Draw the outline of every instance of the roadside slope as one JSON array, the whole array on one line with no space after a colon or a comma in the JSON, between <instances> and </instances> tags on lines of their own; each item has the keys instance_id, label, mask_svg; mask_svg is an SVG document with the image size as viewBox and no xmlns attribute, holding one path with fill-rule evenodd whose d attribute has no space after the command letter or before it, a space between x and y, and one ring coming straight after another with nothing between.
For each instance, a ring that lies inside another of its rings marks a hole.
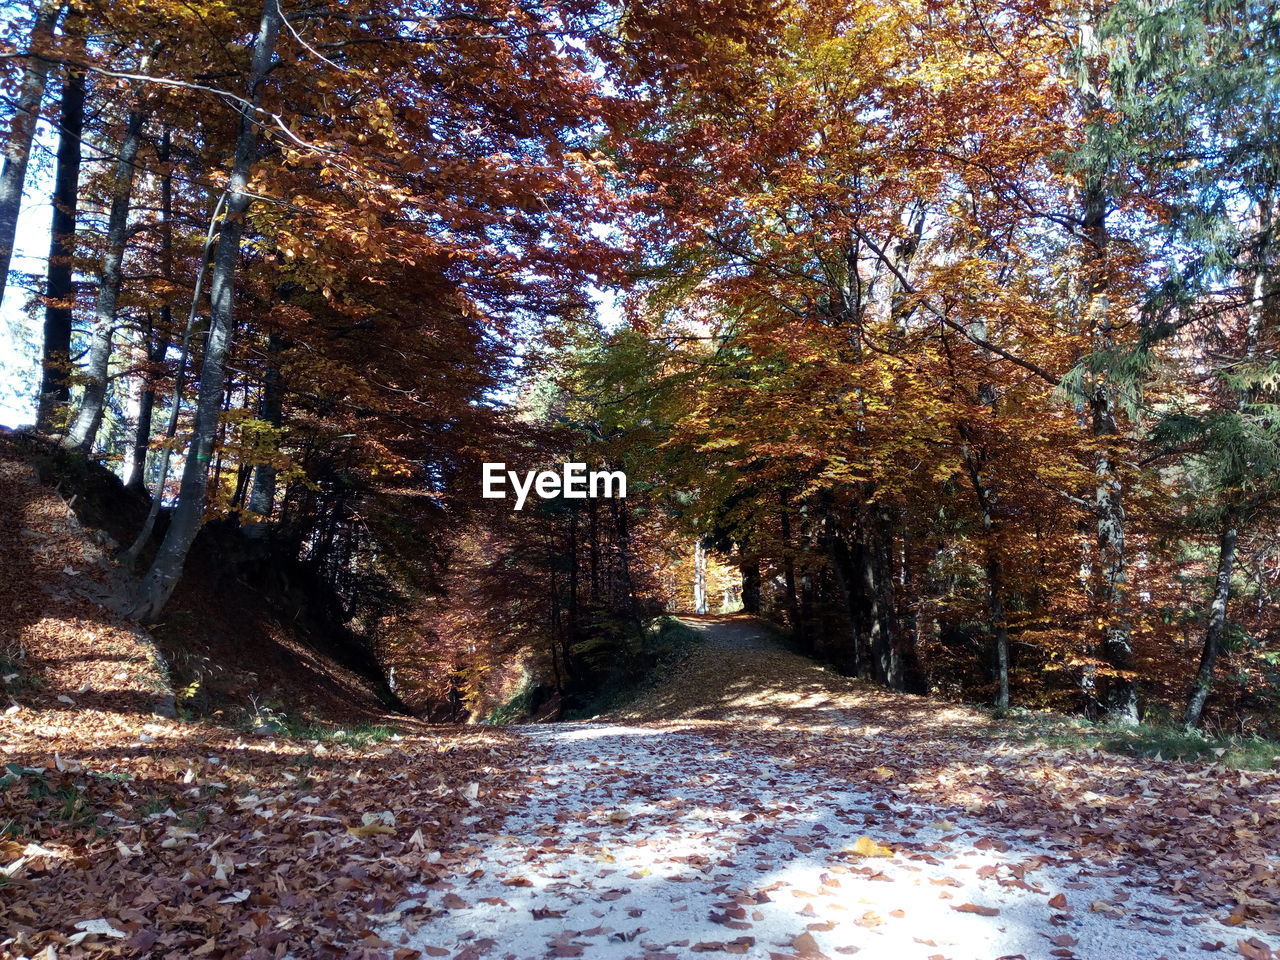
<instances>
[{"instance_id":1,"label":"roadside slope","mask_svg":"<svg viewBox=\"0 0 1280 960\"><path fill-rule=\"evenodd\" d=\"M432 726L397 717L398 735L382 727L303 735L257 734L203 720L178 718L165 666L147 632L110 610L123 589L108 536L81 523L70 493L41 481L29 459L0 441L0 881L0 959L200 957L263 960L284 956L391 960L392 949L368 935L372 920L424 875L448 877L478 833L495 823L524 790L513 759L514 738L501 731ZM316 666L337 678L327 700L361 693L341 670L314 654ZM227 673L243 672L261 653L227 642ZM201 658L211 653L195 631L173 635ZM367 694L350 709L359 718L382 717ZM225 611L222 622L230 632L248 604ZM294 692L310 689L295 675L283 678ZM310 668L304 661L285 661L304 678ZM246 647L257 639L247 629L234 637ZM263 671L261 688L274 681Z\"/></svg>"},{"instance_id":2,"label":"roadside slope","mask_svg":"<svg viewBox=\"0 0 1280 960\"><path fill-rule=\"evenodd\" d=\"M343 637L334 638L308 609L309 597L276 569L272 577L253 565L240 536L211 524L203 530L163 620L147 631L115 613L127 598L127 575L111 560L121 544L132 541L149 507L146 496L125 488L110 470L60 449L54 441L25 432L0 429L0 508L6 524L0 527L0 544L8 575L0 586L1 657L22 661L20 699L41 698L42 691L74 697L77 689L98 697L125 680L117 676L119 657L153 660L154 675L135 679L169 700L163 712L214 718L224 723L251 723L274 718L296 729L317 723L370 724L384 722L390 709L378 695L385 682L340 660ZM151 712L149 694L132 685L134 707Z\"/></svg>"}]
</instances>

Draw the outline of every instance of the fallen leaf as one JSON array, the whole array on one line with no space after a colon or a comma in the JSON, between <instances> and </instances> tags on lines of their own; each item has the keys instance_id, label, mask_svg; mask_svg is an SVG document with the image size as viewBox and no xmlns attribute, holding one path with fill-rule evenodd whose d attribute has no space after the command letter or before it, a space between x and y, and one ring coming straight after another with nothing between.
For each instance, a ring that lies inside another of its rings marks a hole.
<instances>
[{"instance_id":1,"label":"fallen leaf","mask_svg":"<svg viewBox=\"0 0 1280 960\"><path fill-rule=\"evenodd\" d=\"M970 903L966 903L958 906L953 906L952 909L958 912L971 913L986 917L997 916L1000 912L998 908L983 906Z\"/></svg>"},{"instance_id":2,"label":"fallen leaf","mask_svg":"<svg viewBox=\"0 0 1280 960\"><path fill-rule=\"evenodd\" d=\"M892 848L878 843L867 836L862 836L850 847L845 852L866 858L877 858L894 856Z\"/></svg>"},{"instance_id":3,"label":"fallen leaf","mask_svg":"<svg viewBox=\"0 0 1280 960\"><path fill-rule=\"evenodd\" d=\"M821 951L814 937L809 932L804 932L795 937L790 944L791 949L801 956L815 957L822 956Z\"/></svg>"}]
</instances>

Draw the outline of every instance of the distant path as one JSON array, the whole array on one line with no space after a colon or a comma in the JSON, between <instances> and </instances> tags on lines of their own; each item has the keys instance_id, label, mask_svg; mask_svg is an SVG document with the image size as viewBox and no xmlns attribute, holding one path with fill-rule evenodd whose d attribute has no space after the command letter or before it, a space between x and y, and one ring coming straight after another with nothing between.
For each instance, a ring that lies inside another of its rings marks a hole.
<instances>
[{"instance_id":1,"label":"distant path","mask_svg":"<svg viewBox=\"0 0 1280 960\"><path fill-rule=\"evenodd\" d=\"M707 616L682 616L675 618L697 632L702 640L714 649L738 651L775 651L783 649L777 639L755 618L744 615Z\"/></svg>"},{"instance_id":2,"label":"distant path","mask_svg":"<svg viewBox=\"0 0 1280 960\"><path fill-rule=\"evenodd\" d=\"M1001 777L1024 777L1028 758L1015 752L1003 757L963 739L966 716L918 699L871 701L885 726L848 731L867 692L788 653L746 618L689 620L708 640L672 684L653 693L656 706L677 709L694 687L705 704L684 712L721 714L732 722L587 723L525 727L527 800L495 834L476 836L473 858L402 906L414 923L381 934L430 956L668 960L712 954L765 958L862 956L876 960L994 960L1001 957L1139 960L1201 955L1200 944L1235 946L1250 933L1217 924L1190 898L1157 891L1158 870L1127 857L1087 859L1088 812L1081 827L1039 793L1001 784Z\"/></svg>"}]
</instances>

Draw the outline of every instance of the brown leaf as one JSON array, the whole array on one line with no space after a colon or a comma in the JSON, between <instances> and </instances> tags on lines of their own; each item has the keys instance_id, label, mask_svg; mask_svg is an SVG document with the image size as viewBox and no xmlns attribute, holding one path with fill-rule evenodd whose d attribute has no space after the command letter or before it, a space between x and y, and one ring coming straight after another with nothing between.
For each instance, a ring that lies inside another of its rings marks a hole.
<instances>
[{"instance_id":1,"label":"brown leaf","mask_svg":"<svg viewBox=\"0 0 1280 960\"><path fill-rule=\"evenodd\" d=\"M986 917L997 916L1000 912L998 908L977 905L970 903L966 903L958 906L953 906L952 909L958 912L971 913Z\"/></svg>"},{"instance_id":2,"label":"brown leaf","mask_svg":"<svg viewBox=\"0 0 1280 960\"><path fill-rule=\"evenodd\" d=\"M810 933L804 932L795 937L790 943L790 947L798 954L803 957L819 957L823 956L819 947L816 941Z\"/></svg>"},{"instance_id":3,"label":"brown leaf","mask_svg":"<svg viewBox=\"0 0 1280 960\"><path fill-rule=\"evenodd\" d=\"M1239 940L1236 945L1239 954L1247 960L1274 960L1276 954L1272 952L1266 944L1259 940L1251 937L1247 940Z\"/></svg>"}]
</instances>

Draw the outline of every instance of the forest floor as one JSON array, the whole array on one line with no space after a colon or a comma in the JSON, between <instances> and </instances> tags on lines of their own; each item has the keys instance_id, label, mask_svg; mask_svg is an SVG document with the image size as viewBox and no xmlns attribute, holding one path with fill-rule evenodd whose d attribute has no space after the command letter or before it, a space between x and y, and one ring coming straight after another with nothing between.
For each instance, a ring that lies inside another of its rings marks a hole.
<instances>
[{"instance_id":1,"label":"forest floor","mask_svg":"<svg viewBox=\"0 0 1280 960\"><path fill-rule=\"evenodd\" d=\"M1279 937L1280 776L1125 757L1034 742L980 712L864 687L789 652L748 617L689 620L705 639L627 711L586 723L505 728L449 727L396 719L397 731L369 725L344 730L266 731L177 716L171 678L151 636L109 610L119 585L108 537L77 520L70 500L0 448L0 922L0 958L200 958L250 960L599 957L682 958L709 952L755 957L903 957L1149 958L1221 954L1268 958ZM319 669L359 693L332 664L317 658ZM326 680L315 696L338 697Z\"/></svg>"},{"instance_id":2,"label":"forest floor","mask_svg":"<svg viewBox=\"0 0 1280 960\"><path fill-rule=\"evenodd\" d=\"M430 956L636 958L671 960L704 953L758 957L981 958L1167 958L1217 952L1250 958L1269 957L1276 938L1278 777L1011 742L1002 725L975 711L868 689L787 651L747 617L689 619L705 638L676 673L626 712L592 722L522 728L520 758L526 798L451 876L421 887L395 910L416 911L415 920L387 922L380 936Z\"/></svg>"}]
</instances>

